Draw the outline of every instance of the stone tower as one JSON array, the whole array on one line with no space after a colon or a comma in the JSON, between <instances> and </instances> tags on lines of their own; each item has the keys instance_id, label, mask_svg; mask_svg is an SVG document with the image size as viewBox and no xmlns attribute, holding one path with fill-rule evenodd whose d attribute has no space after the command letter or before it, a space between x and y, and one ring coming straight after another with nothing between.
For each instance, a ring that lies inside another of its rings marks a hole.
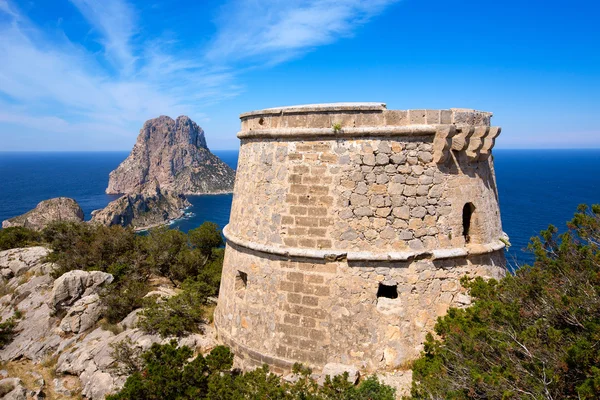
<instances>
[{"instance_id":1,"label":"stone tower","mask_svg":"<svg viewBox=\"0 0 600 400\"><path fill-rule=\"evenodd\" d=\"M425 335L450 306L465 306L471 302L458 281L464 275L500 278L504 271L504 244L491 151L501 128L490 126L491 113L465 109L390 111L382 103L341 103L267 109L241 114L240 151L230 223L224 230L227 241L219 301L214 317L219 338L233 349L241 366L248 368L266 363L276 372L288 371L296 361L320 370L326 363L343 363L370 372L398 367L419 355Z\"/></svg>"}]
</instances>

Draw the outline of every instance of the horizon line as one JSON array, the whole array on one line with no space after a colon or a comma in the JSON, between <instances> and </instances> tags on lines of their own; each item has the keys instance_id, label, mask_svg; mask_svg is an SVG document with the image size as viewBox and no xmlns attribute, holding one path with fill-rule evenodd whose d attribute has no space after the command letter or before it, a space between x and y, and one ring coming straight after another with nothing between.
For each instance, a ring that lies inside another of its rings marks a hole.
<instances>
[{"instance_id":1,"label":"horizon line","mask_svg":"<svg viewBox=\"0 0 600 400\"><path fill-rule=\"evenodd\" d=\"M5 153L113 153L130 152L133 150L128 150L122 149L124 150L0 150L0 154ZM596 147L544 147L540 148L534 147L522 147L496 148L493 150L549 150L600 150L600 146ZM217 151L239 151L239 147L234 149L208 149L212 152Z\"/></svg>"}]
</instances>

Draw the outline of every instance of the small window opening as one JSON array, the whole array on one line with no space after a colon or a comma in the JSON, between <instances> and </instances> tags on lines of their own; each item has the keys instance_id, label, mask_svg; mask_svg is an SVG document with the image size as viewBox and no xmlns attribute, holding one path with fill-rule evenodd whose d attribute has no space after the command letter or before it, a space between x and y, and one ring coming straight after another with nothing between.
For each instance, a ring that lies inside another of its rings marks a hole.
<instances>
[{"instance_id":1,"label":"small window opening","mask_svg":"<svg viewBox=\"0 0 600 400\"><path fill-rule=\"evenodd\" d=\"M235 291L242 294L246 291L245 290L247 286L247 273L240 271L238 271L235 280Z\"/></svg>"},{"instance_id":2,"label":"small window opening","mask_svg":"<svg viewBox=\"0 0 600 400\"><path fill-rule=\"evenodd\" d=\"M264 124L264 118L261 117L258 122L261 126L262 125Z\"/></svg>"},{"instance_id":3,"label":"small window opening","mask_svg":"<svg viewBox=\"0 0 600 400\"><path fill-rule=\"evenodd\" d=\"M383 297L385 298L394 299L398 298L398 296L397 285L388 285L381 283L379 283L379 285L377 293L377 298Z\"/></svg>"},{"instance_id":4,"label":"small window opening","mask_svg":"<svg viewBox=\"0 0 600 400\"><path fill-rule=\"evenodd\" d=\"M463 235L465 239L465 243L470 243L471 239L470 235L471 233L471 229L472 217L475 210L475 206L471 203L466 203L463 208L462 218L463 224Z\"/></svg>"}]
</instances>

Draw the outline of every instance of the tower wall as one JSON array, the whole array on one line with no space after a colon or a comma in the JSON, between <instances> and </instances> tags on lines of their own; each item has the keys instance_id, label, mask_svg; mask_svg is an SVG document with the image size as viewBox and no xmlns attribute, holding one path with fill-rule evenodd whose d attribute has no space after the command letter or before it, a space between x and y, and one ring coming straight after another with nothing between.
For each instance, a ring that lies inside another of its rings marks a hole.
<instances>
[{"instance_id":1,"label":"tower wall","mask_svg":"<svg viewBox=\"0 0 600 400\"><path fill-rule=\"evenodd\" d=\"M368 371L398 367L419 355L426 332L431 331L437 317L444 314L450 306L466 306L471 301L458 282L463 275L500 278L504 271L502 231L491 151L500 128L490 126L491 114L472 110L387 110L383 104L363 103L277 108L242 114L241 144L230 223L224 230L227 242L219 302L214 316L219 338L232 347L244 367L267 363L276 370L288 370L296 361L318 368L329 362L351 364Z\"/></svg>"}]
</instances>

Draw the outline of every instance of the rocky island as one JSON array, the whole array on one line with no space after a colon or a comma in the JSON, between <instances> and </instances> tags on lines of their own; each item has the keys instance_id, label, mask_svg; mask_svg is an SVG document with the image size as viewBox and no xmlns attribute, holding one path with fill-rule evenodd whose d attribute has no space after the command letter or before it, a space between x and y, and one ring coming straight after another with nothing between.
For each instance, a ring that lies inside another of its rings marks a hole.
<instances>
[{"instance_id":1,"label":"rocky island","mask_svg":"<svg viewBox=\"0 0 600 400\"><path fill-rule=\"evenodd\" d=\"M16 227L18 226L40 231L49 224L58 221L67 221L76 222L84 220L84 214L78 203L73 199L65 197L59 197L42 201L33 209L22 215L11 218L2 222L2 228Z\"/></svg>"},{"instance_id":2,"label":"rocky island","mask_svg":"<svg viewBox=\"0 0 600 400\"><path fill-rule=\"evenodd\" d=\"M145 188L156 183L163 189L182 194L212 194L232 192L236 172L208 150L203 130L187 116L181 116L174 120L166 115L146 121L142 128L131 153L110 175L107 194L136 194L144 192Z\"/></svg>"},{"instance_id":3,"label":"rocky island","mask_svg":"<svg viewBox=\"0 0 600 400\"><path fill-rule=\"evenodd\" d=\"M98 223L108 226L116 225L127 226L131 226L137 230L142 230L157 226L163 225L175 219L181 218L184 214L184 209L190 205L185 196L168 191L156 186L154 189L150 187L140 194L127 194L111 202L103 209L92 212L92 217L91 222Z\"/></svg>"}]
</instances>

